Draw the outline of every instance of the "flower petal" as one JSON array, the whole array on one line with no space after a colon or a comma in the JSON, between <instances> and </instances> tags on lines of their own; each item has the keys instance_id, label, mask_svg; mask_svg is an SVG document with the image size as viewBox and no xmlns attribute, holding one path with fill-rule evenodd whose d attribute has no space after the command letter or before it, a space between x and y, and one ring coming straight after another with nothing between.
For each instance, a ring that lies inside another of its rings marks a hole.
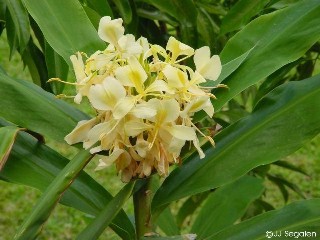
<instances>
[{"instance_id":1,"label":"flower petal","mask_svg":"<svg viewBox=\"0 0 320 240\"><path fill-rule=\"evenodd\" d=\"M156 109L152 108L151 109L147 103L141 103L137 105L130 111L131 115L132 113L135 117L143 119L147 119L151 118L155 116L157 112L156 113Z\"/></svg>"},{"instance_id":2,"label":"flower petal","mask_svg":"<svg viewBox=\"0 0 320 240\"><path fill-rule=\"evenodd\" d=\"M131 136L134 137L142 133L142 132L147 130L150 129L150 125L147 124L140 120L136 119L135 120L131 120L125 123L125 132L127 136Z\"/></svg>"},{"instance_id":3,"label":"flower petal","mask_svg":"<svg viewBox=\"0 0 320 240\"><path fill-rule=\"evenodd\" d=\"M191 127L189 127L181 125L175 125L171 126L166 126L165 129L174 137L181 140L193 140L196 138L196 134L194 129Z\"/></svg>"},{"instance_id":4,"label":"flower petal","mask_svg":"<svg viewBox=\"0 0 320 240\"><path fill-rule=\"evenodd\" d=\"M87 140L89 131L91 130L96 123L96 118L94 118L90 120L85 120L78 122L77 126L73 129L71 133L70 133L63 139L70 145L81 142Z\"/></svg>"},{"instance_id":5,"label":"flower petal","mask_svg":"<svg viewBox=\"0 0 320 240\"><path fill-rule=\"evenodd\" d=\"M143 50L142 46L137 42L136 43L134 35L130 34L126 34L119 39L118 43L120 47L122 55L122 58L128 58L132 56L137 56L141 54Z\"/></svg>"},{"instance_id":6,"label":"flower petal","mask_svg":"<svg viewBox=\"0 0 320 240\"><path fill-rule=\"evenodd\" d=\"M104 135L108 134L113 128L117 122L114 120L109 120L109 121L97 124L88 132L88 135L86 140L84 143L84 148L87 149L91 147L94 144L102 139Z\"/></svg>"},{"instance_id":7,"label":"flower petal","mask_svg":"<svg viewBox=\"0 0 320 240\"><path fill-rule=\"evenodd\" d=\"M168 122L173 122L179 117L180 111L180 107L178 102L174 99L167 99L161 100L154 98L148 101L148 106L151 108L156 110L157 112L156 116L152 118L149 119L152 121L157 122L161 124Z\"/></svg>"},{"instance_id":8,"label":"flower petal","mask_svg":"<svg viewBox=\"0 0 320 240\"><path fill-rule=\"evenodd\" d=\"M186 73L175 67L170 66L172 65L167 65L163 70L163 72L167 79L168 85L169 87L180 88L184 87L187 84L188 80L188 76Z\"/></svg>"},{"instance_id":9,"label":"flower petal","mask_svg":"<svg viewBox=\"0 0 320 240\"><path fill-rule=\"evenodd\" d=\"M220 59L218 55L215 55L210 58L210 49L207 45L195 51L194 60L196 66L196 70L205 78L211 80L217 80L221 72L222 67Z\"/></svg>"},{"instance_id":10,"label":"flower petal","mask_svg":"<svg viewBox=\"0 0 320 240\"><path fill-rule=\"evenodd\" d=\"M123 20L120 18L112 20L110 16L104 16L106 17L102 17L99 23L98 32L99 37L104 41L112 44L116 46L120 37L124 35L124 27L122 26Z\"/></svg>"},{"instance_id":11,"label":"flower petal","mask_svg":"<svg viewBox=\"0 0 320 240\"><path fill-rule=\"evenodd\" d=\"M79 52L78 51L77 55L72 55L70 56L70 60L71 60L76 77L78 83L82 81L86 76L85 71L85 67L83 62L81 53Z\"/></svg>"},{"instance_id":12,"label":"flower petal","mask_svg":"<svg viewBox=\"0 0 320 240\"><path fill-rule=\"evenodd\" d=\"M133 97L129 96L128 96L119 100L117 104L115 106L113 112L113 117L116 119L120 119L124 117L134 106L135 101Z\"/></svg>"},{"instance_id":13,"label":"flower petal","mask_svg":"<svg viewBox=\"0 0 320 240\"><path fill-rule=\"evenodd\" d=\"M188 116L188 114L197 112L201 110L203 110L211 117L213 116L214 110L214 109L209 96L202 96L193 100L187 104L185 108L181 113L180 115L184 118Z\"/></svg>"},{"instance_id":14,"label":"flower petal","mask_svg":"<svg viewBox=\"0 0 320 240\"><path fill-rule=\"evenodd\" d=\"M143 83L144 83L148 76L147 75L145 71L139 62L135 57L130 57L128 60L128 65L126 66L120 67L115 70L116 77L124 86L128 86L135 87L138 93L143 93L144 89Z\"/></svg>"},{"instance_id":15,"label":"flower petal","mask_svg":"<svg viewBox=\"0 0 320 240\"><path fill-rule=\"evenodd\" d=\"M100 160L99 158L99 163L95 170L100 170L113 164L119 157L123 152L124 154L124 150L120 149L116 149L108 156L101 156Z\"/></svg>"},{"instance_id":16,"label":"flower petal","mask_svg":"<svg viewBox=\"0 0 320 240\"><path fill-rule=\"evenodd\" d=\"M161 80L156 80L149 86L148 86L145 92L147 93L154 92L168 92L170 91L168 85L165 81Z\"/></svg>"},{"instance_id":17,"label":"flower petal","mask_svg":"<svg viewBox=\"0 0 320 240\"><path fill-rule=\"evenodd\" d=\"M200 144L198 138L196 138L193 140L193 144L197 150L199 154L201 160L202 159L206 156L205 155L203 151L200 146Z\"/></svg>"},{"instance_id":18,"label":"flower petal","mask_svg":"<svg viewBox=\"0 0 320 240\"><path fill-rule=\"evenodd\" d=\"M124 88L119 81L112 77L108 77L101 83L103 84L97 84L93 86L91 86L88 95L89 100L94 108L98 109L99 110L112 110L119 100L119 99L123 98L126 94L126 92Z\"/></svg>"},{"instance_id":19,"label":"flower petal","mask_svg":"<svg viewBox=\"0 0 320 240\"><path fill-rule=\"evenodd\" d=\"M179 55L185 55L189 56L193 55L194 51L194 49L187 45L179 41L173 37L170 37L167 44L166 49L167 50L169 50L172 54L172 61L175 61Z\"/></svg>"}]
</instances>

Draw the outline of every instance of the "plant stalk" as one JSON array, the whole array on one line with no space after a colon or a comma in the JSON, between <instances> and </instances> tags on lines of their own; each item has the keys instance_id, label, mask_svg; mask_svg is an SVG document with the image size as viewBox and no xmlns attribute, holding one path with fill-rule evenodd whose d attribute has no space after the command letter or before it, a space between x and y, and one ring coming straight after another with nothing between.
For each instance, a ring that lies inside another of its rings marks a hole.
<instances>
[{"instance_id":1,"label":"plant stalk","mask_svg":"<svg viewBox=\"0 0 320 240\"><path fill-rule=\"evenodd\" d=\"M144 183L142 187L133 194L134 211L135 215L135 220L137 239L141 239L146 233L151 233L152 231L151 207L152 191L150 190L151 184L151 178L147 178Z\"/></svg>"}]
</instances>

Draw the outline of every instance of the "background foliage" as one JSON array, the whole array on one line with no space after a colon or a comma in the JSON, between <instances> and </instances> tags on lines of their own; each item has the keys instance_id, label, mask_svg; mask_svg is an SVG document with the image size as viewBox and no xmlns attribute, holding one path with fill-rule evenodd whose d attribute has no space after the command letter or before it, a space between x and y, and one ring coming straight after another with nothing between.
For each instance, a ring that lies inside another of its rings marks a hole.
<instances>
[{"instance_id":1,"label":"background foliage","mask_svg":"<svg viewBox=\"0 0 320 240\"><path fill-rule=\"evenodd\" d=\"M100 0L76 1L48 0L44 1L20 0L0 0L0 31L3 42L5 32L10 52L11 64L1 62L0 89L1 145L1 157L10 152L9 158L2 157L1 180L32 186L46 193L40 197L32 214L23 213L27 218L20 229L17 239L28 239L38 235L42 225L50 214L69 180L76 177L75 170L81 170L88 159L84 153L69 165L67 158L72 159L78 150L65 146L63 138L79 120L87 118L92 113L86 108L79 110L71 104L54 98L53 94L68 93L72 91L59 83L46 83L50 77L58 77L73 82L73 76L69 75L70 55L78 51L90 53L105 47L96 34L99 19L105 15L123 18L128 32L148 38L150 42L164 45L169 36L173 35L194 48L209 45L213 53L221 55L223 71L218 81L227 85L229 89L218 89L214 92L218 99L213 103L217 112L212 120L197 114L198 127L217 133L215 149L205 144L206 158L200 161L193 153L193 149L184 151L185 162L182 167L176 168L163 183L154 179L153 190L152 212L159 233L168 236L197 232L199 239L224 239L242 230L242 239L255 239L265 235L265 230L276 230L280 228L291 230L307 228L311 230L318 226L320 203L318 199L302 201L268 213L264 213L284 205L275 196L275 187L283 195L284 203L301 198L320 198L317 186L319 169L310 166L319 159L319 137L293 157L285 158L315 137L320 131L319 97L320 85L319 69L320 2L316 0L291 0L247 1L175 0L171 1L139 0L104 1ZM62 198L60 202L86 213L80 214L68 208L69 217L81 226L67 233L66 238L74 239L89 222L104 209L107 217L104 226L89 225L90 231L96 233L111 223L110 228L123 239L135 239L134 227L130 219L133 211L130 205L116 215L111 194L105 188L115 194L124 185L112 176L113 170L94 174L91 163L87 170L96 179L102 179L102 186L82 171ZM117 196L116 201L124 202L133 189L126 186ZM25 187L15 187L12 203L17 195ZM33 198L38 198L40 193L27 188ZM45 230L40 237L47 239L52 234ZM18 61L21 67L16 70L10 70ZM29 71L23 70L18 55ZM104 236L109 240L112 232L108 230ZM26 209L35 203L22 203ZM298 214L309 211L313 213L306 216ZM65 213L56 211L57 215L65 217ZM48 227L60 226L49 222ZM9 194L11 190L1 190L5 194ZM295 218L287 214L295 211ZM8 127L12 124L24 128ZM308 184L310 177L315 184ZM276 216L275 220L267 220Z\"/></svg>"}]
</instances>

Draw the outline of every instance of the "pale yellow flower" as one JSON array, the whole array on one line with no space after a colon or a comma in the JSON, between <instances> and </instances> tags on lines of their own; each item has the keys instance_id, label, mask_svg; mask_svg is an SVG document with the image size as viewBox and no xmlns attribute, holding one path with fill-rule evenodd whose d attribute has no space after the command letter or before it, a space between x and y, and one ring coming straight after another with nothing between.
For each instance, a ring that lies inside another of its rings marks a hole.
<instances>
[{"instance_id":1,"label":"pale yellow flower","mask_svg":"<svg viewBox=\"0 0 320 240\"><path fill-rule=\"evenodd\" d=\"M145 178L156 172L163 177L169 175L169 165L181 162L180 153L187 142L193 144L202 159L205 155L201 148L197 134L214 144L213 139L201 132L193 122L193 117L196 112L205 111L210 118L214 115L214 109L210 99L215 97L210 93L210 89L201 86L208 80L216 80L221 73L221 63L218 56L210 56L210 50L207 46L196 50L172 37L169 38L166 48L156 45L150 45L147 39L142 37L137 40L130 34L125 34L121 19L112 19L108 17L103 17L100 22L98 32L99 37L109 44L105 50L100 50L88 57L83 53L71 56L77 82L72 84L76 85L77 94L74 101L80 103L83 97L87 97L91 105L98 115L94 119L79 122L73 131L64 138L70 144L82 142L85 149L90 149L90 153L99 155L99 163L96 169L99 170L114 164L121 175L121 180L127 182L134 178ZM183 61L193 55L196 69L183 65ZM81 59L85 56L86 60Z\"/></svg>"},{"instance_id":2,"label":"pale yellow flower","mask_svg":"<svg viewBox=\"0 0 320 240\"><path fill-rule=\"evenodd\" d=\"M104 41L109 43L117 47L119 39L124 35L124 27L122 26L123 20L119 18L120 19L115 19L113 20L112 21L110 16L104 16L106 17L102 17L99 23L98 32L99 37Z\"/></svg>"},{"instance_id":3,"label":"pale yellow flower","mask_svg":"<svg viewBox=\"0 0 320 240\"><path fill-rule=\"evenodd\" d=\"M183 55L187 57L189 57L193 55L194 53L194 49L187 45L179 41L173 37L170 37L167 44L166 49L170 51L172 55L171 56L171 61L172 63L176 62L178 57Z\"/></svg>"},{"instance_id":4,"label":"pale yellow flower","mask_svg":"<svg viewBox=\"0 0 320 240\"><path fill-rule=\"evenodd\" d=\"M210 58L210 48L207 46L203 46L205 47L200 48L195 51L194 58L194 62L196 66L196 71L200 73L204 78L211 80L217 80L221 72L222 67L220 59L218 55L214 55Z\"/></svg>"}]
</instances>

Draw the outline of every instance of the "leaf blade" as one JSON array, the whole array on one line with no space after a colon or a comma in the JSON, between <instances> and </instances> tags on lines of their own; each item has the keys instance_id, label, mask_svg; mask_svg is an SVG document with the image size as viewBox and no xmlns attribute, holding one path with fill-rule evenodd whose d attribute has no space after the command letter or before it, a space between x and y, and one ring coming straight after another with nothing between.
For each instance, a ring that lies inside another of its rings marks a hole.
<instances>
[{"instance_id":1,"label":"leaf blade","mask_svg":"<svg viewBox=\"0 0 320 240\"><path fill-rule=\"evenodd\" d=\"M4 96L0 102L0 116L13 123L39 133L45 136L48 136L59 141L63 141L64 137L73 129L77 122L84 119L88 119L88 116L65 102L62 101L55 98L55 96L45 91L31 83L26 81L12 79L0 72L0 82L1 86L0 91L0 95Z\"/></svg>"},{"instance_id":2,"label":"leaf blade","mask_svg":"<svg viewBox=\"0 0 320 240\"><path fill-rule=\"evenodd\" d=\"M30 0L22 0L31 15L38 24L50 46L70 65L71 63L69 57L78 51L82 51L91 54L100 49L104 49L105 45L99 37L95 29L88 18L80 3L76 0L71 0L67 1L61 0L34 1Z\"/></svg>"},{"instance_id":3,"label":"leaf blade","mask_svg":"<svg viewBox=\"0 0 320 240\"><path fill-rule=\"evenodd\" d=\"M110 224L113 219L121 209L126 200L129 198L132 193L133 188L134 186L134 182L131 182L124 186L118 194L107 204L90 224L77 236L77 240L97 239L103 232L106 227Z\"/></svg>"},{"instance_id":4,"label":"leaf blade","mask_svg":"<svg viewBox=\"0 0 320 240\"><path fill-rule=\"evenodd\" d=\"M318 229L320 221L320 199L311 199L293 203L288 205L281 209L277 210L273 210L268 212L252 218L239 224L235 225L205 239L207 240L234 239L240 240L251 239L253 240L264 239L266 238L266 232L274 231L297 231L305 229L308 227L315 230Z\"/></svg>"},{"instance_id":5,"label":"leaf blade","mask_svg":"<svg viewBox=\"0 0 320 240\"><path fill-rule=\"evenodd\" d=\"M191 232L196 233L198 238L202 239L220 231L225 228L230 226L244 214L249 204L260 196L264 189L262 179L249 176L245 176L232 183L225 185L218 189L210 195L201 209L192 227Z\"/></svg>"},{"instance_id":6,"label":"leaf blade","mask_svg":"<svg viewBox=\"0 0 320 240\"><path fill-rule=\"evenodd\" d=\"M228 101L243 90L261 80L283 66L298 59L320 38L320 19L316 17L320 14L320 2L316 0L306 1L300 1L292 6L260 17L254 20L232 38L230 39L220 55L222 62L228 62L254 47L247 59L232 75L222 82L229 87L228 92L222 89L218 89L214 92L217 98L213 103L216 110L218 110ZM271 62L267 59L273 59Z\"/></svg>"},{"instance_id":7,"label":"leaf blade","mask_svg":"<svg viewBox=\"0 0 320 240\"><path fill-rule=\"evenodd\" d=\"M155 211L163 205L175 200L220 186L240 177L250 170L257 166L270 163L293 152L302 146L305 142L310 140L320 132L320 113L317 111L318 107L316 103L320 101L320 74L305 81L295 82L291 82L275 89L258 103L253 113L228 127L216 136L216 147L213 148L206 144L206 157L200 161L195 153L181 167L174 170L164 182L156 194L153 200L153 210ZM299 131L293 131L298 125ZM224 166L233 166L228 168Z\"/></svg>"}]
</instances>

